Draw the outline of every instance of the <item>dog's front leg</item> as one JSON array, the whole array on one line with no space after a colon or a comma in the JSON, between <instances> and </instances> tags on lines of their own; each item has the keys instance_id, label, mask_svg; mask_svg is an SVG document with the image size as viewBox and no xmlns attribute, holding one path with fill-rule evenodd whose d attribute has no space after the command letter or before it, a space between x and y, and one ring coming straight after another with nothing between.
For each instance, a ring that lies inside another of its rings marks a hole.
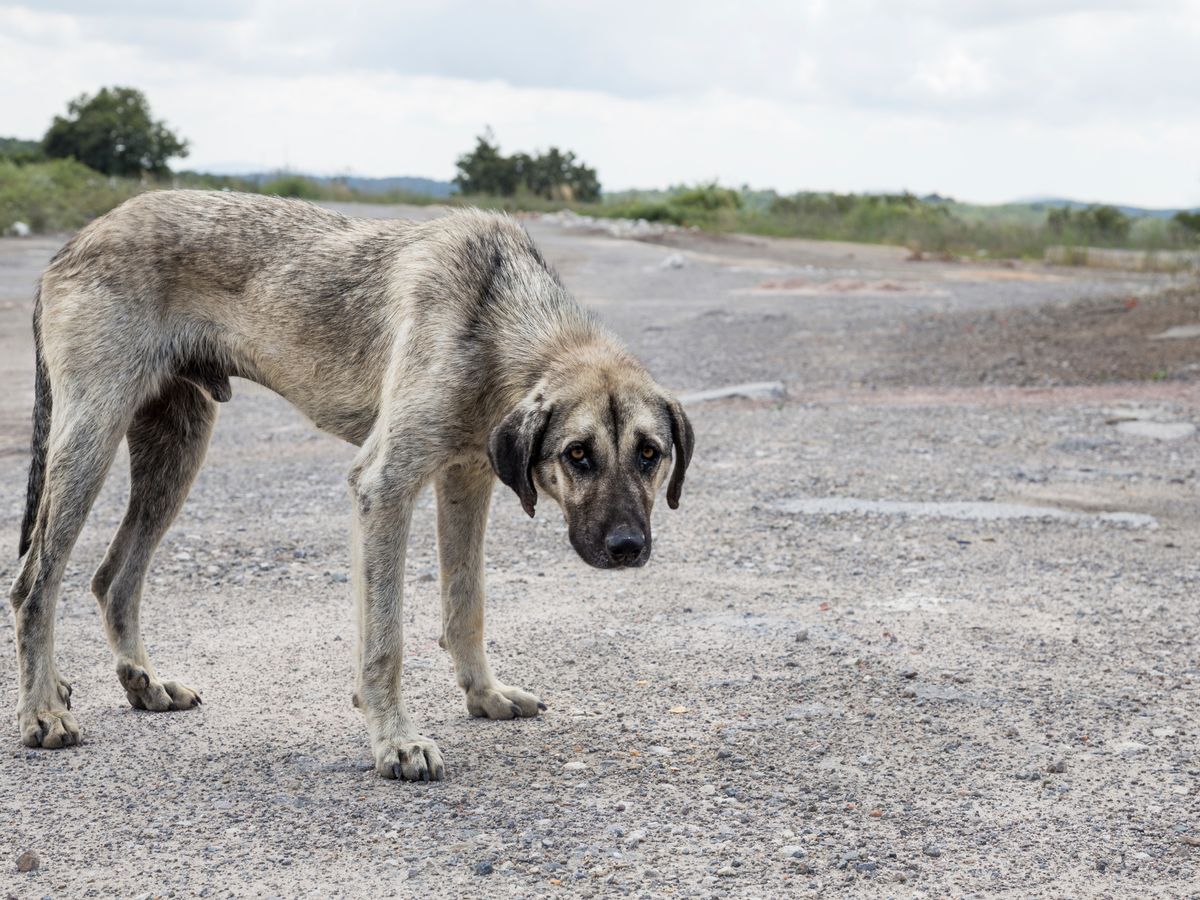
<instances>
[{"instance_id":1,"label":"dog's front leg","mask_svg":"<svg viewBox=\"0 0 1200 900\"><path fill-rule=\"evenodd\" d=\"M453 656L458 684L465 690L468 709L472 716L499 719L535 716L546 707L534 694L499 682L490 668L484 645L484 539L494 475L486 460L481 458L476 464L465 463L449 466L436 478L438 543L441 573L443 628L440 644Z\"/></svg>"},{"instance_id":2,"label":"dog's front leg","mask_svg":"<svg viewBox=\"0 0 1200 900\"><path fill-rule=\"evenodd\" d=\"M418 733L409 716L401 691L403 660L403 608L402 595L406 548L414 503L423 481L398 461L382 457L356 465L350 479L354 508L353 578L359 629L357 704L365 715L377 772L384 777L418 781L441 780L444 776L444 762L435 743Z\"/></svg>"}]
</instances>

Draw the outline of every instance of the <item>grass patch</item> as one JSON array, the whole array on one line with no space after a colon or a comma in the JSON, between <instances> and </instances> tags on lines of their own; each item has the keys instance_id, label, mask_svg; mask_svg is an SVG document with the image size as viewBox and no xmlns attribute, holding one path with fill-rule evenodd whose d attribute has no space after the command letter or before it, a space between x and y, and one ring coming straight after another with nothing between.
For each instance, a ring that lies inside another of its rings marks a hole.
<instances>
[{"instance_id":1,"label":"grass patch","mask_svg":"<svg viewBox=\"0 0 1200 900\"><path fill-rule=\"evenodd\" d=\"M36 232L75 230L137 193L141 187L131 180L106 177L73 160L53 160L19 165L11 161L0 160L0 233L4 233L17 221L23 222Z\"/></svg>"}]
</instances>

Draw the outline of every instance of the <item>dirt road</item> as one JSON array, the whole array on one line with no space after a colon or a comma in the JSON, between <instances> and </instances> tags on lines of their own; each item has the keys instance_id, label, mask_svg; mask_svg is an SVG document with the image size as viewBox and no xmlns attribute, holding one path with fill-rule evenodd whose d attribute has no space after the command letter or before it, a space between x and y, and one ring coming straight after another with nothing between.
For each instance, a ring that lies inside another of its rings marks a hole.
<instances>
[{"instance_id":1,"label":"dirt road","mask_svg":"<svg viewBox=\"0 0 1200 900\"><path fill-rule=\"evenodd\" d=\"M698 448L680 511L657 512L655 558L640 572L597 573L576 558L550 509L529 522L510 493L497 491L489 543L489 650L500 677L538 692L551 708L536 721L472 721L440 648L432 503L427 496L415 523L406 601L408 706L447 756L448 781L430 786L385 782L375 777L352 690L346 470L354 449L316 432L273 394L238 381L188 505L158 553L143 604L143 628L160 672L198 687L206 701L198 711L165 715L131 710L117 682L87 582L123 512L127 460L120 456L69 567L57 624L59 669L71 680L85 746L58 753L23 749L11 718L0 732L0 896L818 896L1200 896L1200 337L1153 337L1200 321L1200 291L1150 276L980 263L911 262L891 248L676 234L642 243L532 220L528 226L575 293L617 329L663 381L684 392L765 379L785 382L784 401L727 400L691 406ZM23 496L32 378L29 314L34 280L62 239L0 240L0 581L11 582ZM16 705L12 618L0 617L0 708ZM23 851L38 855L37 871L17 872Z\"/></svg>"}]
</instances>

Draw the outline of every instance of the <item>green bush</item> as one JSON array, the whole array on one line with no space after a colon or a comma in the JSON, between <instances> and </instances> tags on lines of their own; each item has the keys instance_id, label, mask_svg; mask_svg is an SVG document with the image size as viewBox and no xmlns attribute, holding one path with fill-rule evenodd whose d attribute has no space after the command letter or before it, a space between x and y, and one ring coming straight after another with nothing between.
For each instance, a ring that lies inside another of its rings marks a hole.
<instances>
[{"instance_id":1,"label":"green bush","mask_svg":"<svg viewBox=\"0 0 1200 900\"><path fill-rule=\"evenodd\" d=\"M0 233L6 232L16 221L24 222L37 232L72 230L103 214L139 191L140 187L136 182L103 176L74 160L53 160L25 165L0 160Z\"/></svg>"},{"instance_id":2,"label":"green bush","mask_svg":"<svg viewBox=\"0 0 1200 900\"><path fill-rule=\"evenodd\" d=\"M1093 205L1082 209L1058 208L1049 210L1046 219L1047 229L1065 245L1122 245L1127 241L1133 224L1130 218L1114 207Z\"/></svg>"},{"instance_id":3,"label":"green bush","mask_svg":"<svg viewBox=\"0 0 1200 900\"><path fill-rule=\"evenodd\" d=\"M45 157L40 142L15 138L0 138L0 160L5 160L19 164L44 161Z\"/></svg>"},{"instance_id":4,"label":"green bush","mask_svg":"<svg viewBox=\"0 0 1200 900\"><path fill-rule=\"evenodd\" d=\"M283 174L261 185L259 189L261 193L270 195L311 200L322 199L322 191L319 184L300 175L290 174Z\"/></svg>"}]
</instances>

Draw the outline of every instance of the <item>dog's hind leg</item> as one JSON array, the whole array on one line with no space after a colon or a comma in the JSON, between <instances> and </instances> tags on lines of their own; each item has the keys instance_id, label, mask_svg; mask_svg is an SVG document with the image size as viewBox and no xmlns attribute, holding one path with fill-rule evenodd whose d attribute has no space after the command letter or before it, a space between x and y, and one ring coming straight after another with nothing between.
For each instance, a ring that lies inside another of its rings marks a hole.
<instances>
[{"instance_id":1,"label":"dog's hind leg","mask_svg":"<svg viewBox=\"0 0 1200 900\"><path fill-rule=\"evenodd\" d=\"M93 579L92 588L102 610L107 636L115 657L118 677L132 706L139 709L163 711L193 708L201 701L197 692L177 682L159 678L144 646L139 623L139 608L144 581L153 553L181 507L204 457L216 417L216 404L197 387L181 378L169 381L160 395L139 408L128 431L131 477L129 505L123 521Z\"/></svg>"},{"instance_id":2,"label":"dog's hind leg","mask_svg":"<svg viewBox=\"0 0 1200 900\"><path fill-rule=\"evenodd\" d=\"M52 421L47 449L45 476L30 541L10 597L14 608L19 677L17 716L22 742L31 747L57 748L80 742L80 731L70 711L70 686L59 676L54 657L55 606L66 563L89 511L104 480L129 419L119 399L119 392L112 384L103 396L70 392L56 382Z\"/></svg>"},{"instance_id":3,"label":"dog's hind leg","mask_svg":"<svg viewBox=\"0 0 1200 900\"><path fill-rule=\"evenodd\" d=\"M436 479L438 544L440 561L443 623L441 646L449 651L455 664L457 681L465 692L468 710L473 716L500 719L536 716L545 706L537 697L524 690L499 683L492 671L484 647L484 535L495 476L484 458L476 465L453 465L442 471Z\"/></svg>"}]
</instances>

